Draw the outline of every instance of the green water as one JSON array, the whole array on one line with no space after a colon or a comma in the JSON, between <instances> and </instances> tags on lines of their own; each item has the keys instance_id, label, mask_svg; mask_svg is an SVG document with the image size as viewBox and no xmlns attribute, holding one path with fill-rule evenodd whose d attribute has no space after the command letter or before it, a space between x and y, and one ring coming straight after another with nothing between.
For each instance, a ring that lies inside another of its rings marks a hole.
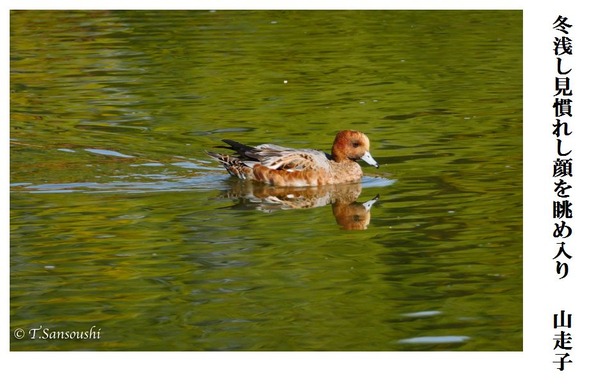
<instances>
[{"instance_id":1,"label":"green water","mask_svg":"<svg viewBox=\"0 0 600 390\"><path fill-rule=\"evenodd\" d=\"M522 350L522 13L518 11L288 11L171 12L161 11L12 11L11 16L10 294L11 350ZM361 130L371 138L371 153L382 167L362 166L366 176L361 185L287 193L276 189L242 186L206 155L228 138L251 144L272 143L329 150L336 131L347 128ZM99 331L97 338L65 340L53 333L92 330ZM268 196L289 199L315 200L302 206L267 203ZM46 329L49 336L32 338L32 329ZM380 195L368 213L361 204ZM330 197L345 198L335 206L328 204Z\"/></svg>"}]
</instances>

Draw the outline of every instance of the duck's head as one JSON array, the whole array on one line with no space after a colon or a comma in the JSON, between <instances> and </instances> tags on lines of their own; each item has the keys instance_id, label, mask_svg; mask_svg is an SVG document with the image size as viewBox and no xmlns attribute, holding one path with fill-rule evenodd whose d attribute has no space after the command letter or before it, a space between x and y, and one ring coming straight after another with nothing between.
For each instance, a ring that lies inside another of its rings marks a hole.
<instances>
[{"instance_id":1,"label":"duck's head","mask_svg":"<svg viewBox=\"0 0 600 390\"><path fill-rule=\"evenodd\" d=\"M378 168L379 165L369 152L370 142L367 136L361 132L353 130L343 130L338 133L333 143L332 152L333 159L337 162L341 162L347 159L355 161L361 159L367 163Z\"/></svg>"}]
</instances>

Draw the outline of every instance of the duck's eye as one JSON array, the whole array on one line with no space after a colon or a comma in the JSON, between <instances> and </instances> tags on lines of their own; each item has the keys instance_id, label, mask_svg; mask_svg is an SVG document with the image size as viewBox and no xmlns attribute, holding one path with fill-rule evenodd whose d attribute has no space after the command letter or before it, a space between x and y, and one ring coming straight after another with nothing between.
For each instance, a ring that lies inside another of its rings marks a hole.
<instances>
[{"instance_id":1,"label":"duck's eye","mask_svg":"<svg viewBox=\"0 0 600 390\"><path fill-rule=\"evenodd\" d=\"M352 141L352 147L354 148L358 148L360 146L360 142L354 141Z\"/></svg>"}]
</instances>

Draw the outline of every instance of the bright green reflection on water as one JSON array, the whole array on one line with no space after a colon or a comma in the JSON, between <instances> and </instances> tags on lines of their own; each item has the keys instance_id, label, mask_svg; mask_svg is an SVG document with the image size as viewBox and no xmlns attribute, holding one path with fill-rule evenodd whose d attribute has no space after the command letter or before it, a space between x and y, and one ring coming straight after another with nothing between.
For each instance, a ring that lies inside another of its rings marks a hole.
<instances>
[{"instance_id":1,"label":"bright green reflection on water","mask_svg":"<svg viewBox=\"0 0 600 390\"><path fill-rule=\"evenodd\" d=\"M101 328L100 340L11 339L12 350L522 350L522 15L521 11L157 12L79 12L13 11L11 21L11 328L81 331ZM314 202L295 209L264 203L265 196L291 198L270 189L241 187L203 153L227 137L251 144L266 142L328 150L337 129L354 128L369 134L372 153L382 168L363 167L366 177L361 186L297 194ZM367 213L360 207L378 194L379 198ZM330 206L328 199L345 199Z\"/></svg>"}]
</instances>

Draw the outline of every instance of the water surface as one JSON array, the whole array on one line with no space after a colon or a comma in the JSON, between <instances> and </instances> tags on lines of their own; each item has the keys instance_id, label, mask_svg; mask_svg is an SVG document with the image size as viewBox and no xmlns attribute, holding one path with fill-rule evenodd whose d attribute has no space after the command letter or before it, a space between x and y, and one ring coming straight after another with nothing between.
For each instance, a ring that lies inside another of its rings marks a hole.
<instances>
[{"instance_id":1,"label":"water surface","mask_svg":"<svg viewBox=\"0 0 600 390\"><path fill-rule=\"evenodd\" d=\"M522 13L518 11L192 11L12 11L11 16L11 242L11 331L25 329L24 339L11 338L11 350L522 350ZM276 189L244 185L232 179L204 153L228 138L251 144L272 143L329 150L337 129L354 128L368 134L379 169L363 165L366 176L360 185L286 193ZM32 339L30 330L83 331L100 328L100 337L86 340Z\"/></svg>"}]
</instances>

